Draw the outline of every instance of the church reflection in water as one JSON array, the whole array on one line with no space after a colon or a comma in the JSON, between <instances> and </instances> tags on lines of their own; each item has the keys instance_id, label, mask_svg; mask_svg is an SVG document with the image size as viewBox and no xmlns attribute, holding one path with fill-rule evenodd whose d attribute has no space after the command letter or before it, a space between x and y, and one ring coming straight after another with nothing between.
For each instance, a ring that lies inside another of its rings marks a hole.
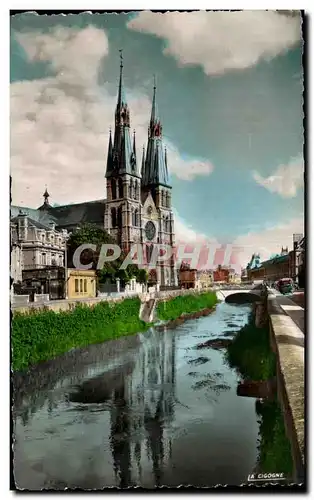
<instances>
[{"instance_id":1,"label":"church reflection in water","mask_svg":"<svg viewBox=\"0 0 314 500\"><path fill-rule=\"evenodd\" d=\"M157 332L152 328L142 339L142 344L132 372L124 377L123 384L114 388L111 413L111 435L110 440L117 486L124 488L133 485L141 485L142 470L151 464L155 486L161 485L161 472L171 459L171 441L169 425L173 417L175 398L175 336L170 332Z\"/></svg>"}]
</instances>

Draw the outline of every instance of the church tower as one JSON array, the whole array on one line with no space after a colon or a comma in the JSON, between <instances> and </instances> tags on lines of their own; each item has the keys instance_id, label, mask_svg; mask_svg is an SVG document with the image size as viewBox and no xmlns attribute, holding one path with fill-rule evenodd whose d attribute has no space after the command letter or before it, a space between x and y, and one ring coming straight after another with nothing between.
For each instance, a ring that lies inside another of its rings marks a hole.
<instances>
[{"instance_id":1,"label":"church tower","mask_svg":"<svg viewBox=\"0 0 314 500\"><path fill-rule=\"evenodd\" d=\"M143 236L143 241L148 248L148 254L150 254L149 243L156 243L167 244L174 247L174 224L171 197L171 186L168 169L167 153L162 140L162 127L158 112L156 98L156 83L154 83L151 116L148 131L148 140L146 154L143 150L142 169L142 196L143 210L142 214ZM157 280L163 285L177 285L177 274L175 268L173 258L167 262L161 263L157 270Z\"/></svg>"},{"instance_id":2,"label":"church tower","mask_svg":"<svg viewBox=\"0 0 314 500\"><path fill-rule=\"evenodd\" d=\"M131 244L141 242L141 214L140 175L137 166L135 136L134 132L132 141L130 130L130 114L123 87L123 64L122 51L120 51L120 73L117 104L115 114L115 120L114 137L112 141L112 135L110 130L106 175L107 197L105 208L105 230L112 235L125 252L128 252Z\"/></svg>"}]
</instances>

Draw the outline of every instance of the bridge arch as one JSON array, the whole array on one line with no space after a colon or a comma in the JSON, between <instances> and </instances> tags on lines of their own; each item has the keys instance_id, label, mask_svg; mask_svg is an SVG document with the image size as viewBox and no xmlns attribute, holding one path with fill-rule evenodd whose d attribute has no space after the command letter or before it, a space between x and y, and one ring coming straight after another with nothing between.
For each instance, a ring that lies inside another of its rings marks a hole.
<instances>
[{"instance_id":1,"label":"bridge arch","mask_svg":"<svg viewBox=\"0 0 314 500\"><path fill-rule=\"evenodd\" d=\"M258 293L248 292L239 292L235 293L232 293L225 297L225 302L231 304L243 304L254 303L260 301L261 299L260 295Z\"/></svg>"}]
</instances>

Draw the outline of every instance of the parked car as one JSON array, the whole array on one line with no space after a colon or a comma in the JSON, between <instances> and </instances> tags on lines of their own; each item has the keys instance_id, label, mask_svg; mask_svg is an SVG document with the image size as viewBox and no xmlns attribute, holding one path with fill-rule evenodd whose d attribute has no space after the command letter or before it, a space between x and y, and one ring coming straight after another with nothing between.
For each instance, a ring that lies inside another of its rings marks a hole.
<instances>
[{"instance_id":1,"label":"parked car","mask_svg":"<svg viewBox=\"0 0 314 500\"><path fill-rule=\"evenodd\" d=\"M277 282L278 284L278 289L280 293L284 294L288 294L293 293L294 289L293 283L292 279L288 278L283 278L285 279L282 279Z\"/></svg>"}]
</instances>

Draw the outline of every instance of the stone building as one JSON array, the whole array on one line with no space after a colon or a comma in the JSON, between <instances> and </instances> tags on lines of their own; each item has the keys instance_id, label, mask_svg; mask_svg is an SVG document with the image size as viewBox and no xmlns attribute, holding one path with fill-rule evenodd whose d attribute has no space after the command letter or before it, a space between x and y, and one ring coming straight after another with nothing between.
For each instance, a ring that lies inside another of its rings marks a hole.
<instances>
[{"instance_id":1,"label":"stone building","mask_svg":"<svg viewBox=\"0 0 314 500\"><path fill-rule=\"evenodd\" d=\"M107 161L106 179L107 183L107 199L105 205L105 228L116 240L126 253L134 243L142 245L145 260L149 262L152 254L153 244L167 244L174 248L174 224L171 197L171 188L168 170L167 153L162 140L162 125L158 114L156 100L156 85L154 85L151 115L148 132L147 148L143 150L141 171L136 156L135 132L132 141L130 131L130 113L123 89L123 65L121 59L118 95L115 117L114 137L110 134ZM157 281L162 285L177 285L177 273L172 258L168 262L157 265L156 274L150 273L150 281Z\"/></svg>"},{"instance_id":2,"label":"stone building","mask_svg":"<svg viewBox=\"0 0 314 500\"><path fill-rule=\"evenodd\" d=\"M167 244L174 247L174 225L171 195L171 186L168 170L167 153L162 141L162 125L158 114L156 100L156 86L154 86L151 116L148 133L147 149L143 151L141 169L137 160L135 140L135 132L132 140L130 132L130 114L123 87L123 66L121 57L119 86L117 104L115 112L115 125L113 138L110 132L106 171L107 198L99 200L53 207L49 202L49 195L46 188L44 195L44 203L37 209L25 207L11 206L11 218L17 217L21 209L33 221L33 225L54 225L57 230L65 229L69 232L73 232L85 223L94 224L110 233L122 247L124 251L128 251L133 243L141 244L146 262L151 258L153 244ZM177 285L178 279L173 257L168 262L160 263L156 269L151 270L149 282L159 281L162 286Z\"/></svg>"},{"instance_id":3,"label":"stone building","mask_svg":"<svg viewBox=\"0 0 314 500\"><path fill-rule=\"evenodd\" d=\"M13 244L21 248L21 266L22 270L41 268L48 266L52 266L63 267L66 247L67 230L57 231L54 222L50 222L47 226L33 219L21 210L17 217L13 217L10 224L11 230L11 240Z\"/></svg>"},{"instance_id":4,"label":"stone building","mask_svg":"<svg viewBox=\"0 0 314 500\"><path fill-rule=\"evenodd\" d=\"M295 269L294 260L294 251L288 251L288 248L282 248L281 253L265 261L261 262L259 258L257 260L256 255L253 254L251 261L247 267L248 279L252 281L255 280L259 280L276 281L282 278L294 278Z\"/></svg>"}]
</instances>

